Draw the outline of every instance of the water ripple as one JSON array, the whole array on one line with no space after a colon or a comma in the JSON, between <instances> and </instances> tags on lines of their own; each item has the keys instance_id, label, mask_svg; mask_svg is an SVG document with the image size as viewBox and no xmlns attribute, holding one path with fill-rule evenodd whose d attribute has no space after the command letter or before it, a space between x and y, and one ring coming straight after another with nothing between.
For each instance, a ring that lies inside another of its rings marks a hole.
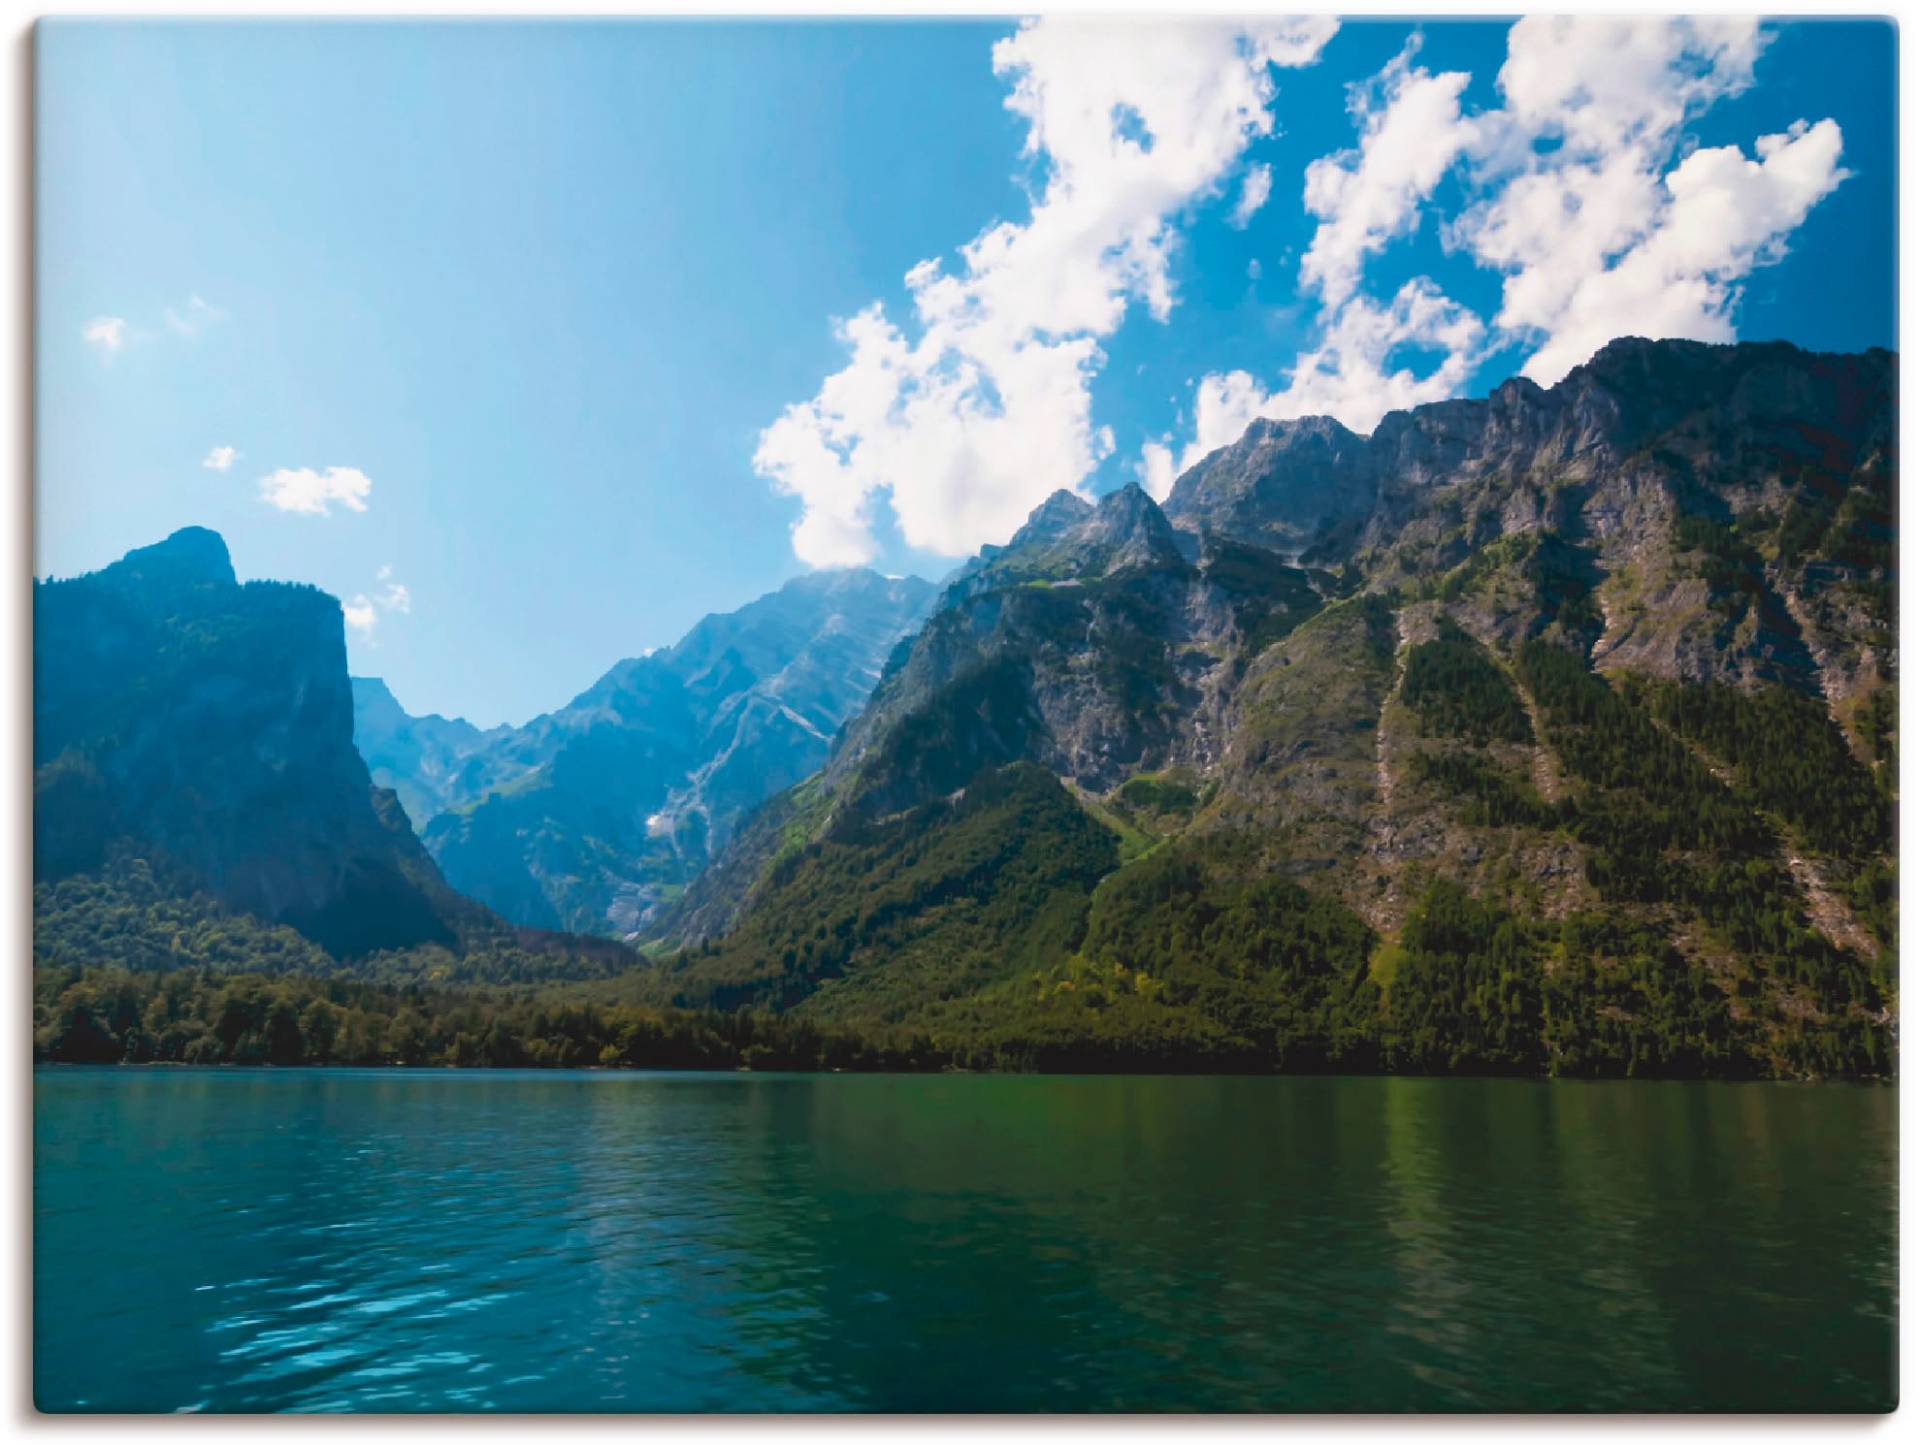
<instances>
[{"instance_id":1,"label":"water ripple","mask_svg":"<svg viewBox=\"0 0 1920 1445\"><path fill-rule=\"evenodd\" d=\"M36 1074L36 1402L51 1410L1454 1409L1860 1408L1889 1398L1893 1315L1892 1094L1867 1090L1350 1080L821 1078L376 1072L53 1070Z\"/></svg>"}]
</instances>

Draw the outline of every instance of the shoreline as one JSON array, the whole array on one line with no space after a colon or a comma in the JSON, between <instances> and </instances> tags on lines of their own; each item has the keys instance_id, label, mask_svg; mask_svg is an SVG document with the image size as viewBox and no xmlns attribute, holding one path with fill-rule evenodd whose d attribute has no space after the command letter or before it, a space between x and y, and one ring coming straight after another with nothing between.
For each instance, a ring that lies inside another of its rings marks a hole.
<instances>
[{"instance_id":1,"label":"shoreline","mask_svg":"<svg viewBox=\"0 0 1920 1445\"><path fill-rule=\"evenodd\" d=\"M308 1062L289 1064L154 1060L105 1063L34 1059L33 1071L283 1072L288 1073L344 1072L467 1075L521 1074L547 1076L568 1074L787 1077L872 1077L905 1078L946 1077L1084 1079L1251 1079L1344 1081L1380 1079L1444 1082L1504 1082L1534 1084L1641 1084L1827 1086L1897 1088L1898 1075L1770 1077L1660 1075L1635 1076L1492 1073L1448 1073L1157 1069L1058 1070L974 1069L948 1066L935 1069L775 1068L680 1066L670 1064L504 1065Z\"/></svg>"}]
</instances>

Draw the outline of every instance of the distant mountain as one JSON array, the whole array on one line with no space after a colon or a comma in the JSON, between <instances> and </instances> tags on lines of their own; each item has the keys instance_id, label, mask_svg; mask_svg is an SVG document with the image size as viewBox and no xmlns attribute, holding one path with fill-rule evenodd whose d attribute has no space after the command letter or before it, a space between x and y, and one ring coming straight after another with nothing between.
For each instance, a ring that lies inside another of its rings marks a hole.
<instances>
[{"instance_id":1,"label":"distant mountain","mask_svg":"<svg viewBox=\"0 0 1920 1445\"><path fill-rule=\"evenodd\" d=\"M742 812L818 768L840 726L864 701L891 650L923 617L935 590L923 580L849 569L805 576L731 614L708 616L672 648L622 662L565 707L519 728L480 733L465 722L406 717L377 680L356 681L356 737L378 776L399 790L427 845L453 885L522 924L624 935L634 933L700 871Z\"/></svg>"},{"instance_id":2,"label":"distant mountain","mask_svg":"<svg viewBox=\"0 0 1920 1445\"><path fill-rule=\"evenodd\" d=\"M1884 1071L1891 1047L1894 357L1621 339L1549 390L1512 380L1489 396L1390 414L1365 438L1326 418L1261 423L1178 478L1164 509L1131 486L1091 503L1056 493L1012 540L963 568L814 776L759 808L653 931L681 951L657 974L656 996L684 1004L773 1005L829 1020L911 1026L976 1059L1042 1067L1214 1066L1599 1073L1806 1074Z\"/></svg>"},{"instance_id":3,"label":"distant mountain","mask_svg":"<svg viewBox=\"0 0 1920 1445\"><path fill-rule=\"evenodd\" d=\"M477 794L479 785L461 770L471 759L513 734L509 726L483 730L461 718L408 715L381 678L351 677L353 703L353 738L368 766L375 785L393 790L415 828L423 825L442 810Z\"/></svg>"}]
</instances>

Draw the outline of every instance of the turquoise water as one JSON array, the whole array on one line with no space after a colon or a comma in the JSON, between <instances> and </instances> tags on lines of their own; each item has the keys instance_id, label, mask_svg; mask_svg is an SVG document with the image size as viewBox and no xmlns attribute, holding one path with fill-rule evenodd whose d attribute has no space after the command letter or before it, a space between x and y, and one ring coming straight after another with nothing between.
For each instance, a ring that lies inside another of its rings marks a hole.
<instances>
[{"instance_id":1,"label":"turquoise water","mask_svg":"<svg viewBox=\"0 0 1920 1445\"><path fill-rule=\"evenodd\" d=\"M35 1076L35 1390L41 1410L1455 1410L1882 1409L1894 1399L1894 1095L1888 1090L1803 1086L1324 1079L793 1076L369 1071L40 1069Z\"/></svg>"}]
</instances>

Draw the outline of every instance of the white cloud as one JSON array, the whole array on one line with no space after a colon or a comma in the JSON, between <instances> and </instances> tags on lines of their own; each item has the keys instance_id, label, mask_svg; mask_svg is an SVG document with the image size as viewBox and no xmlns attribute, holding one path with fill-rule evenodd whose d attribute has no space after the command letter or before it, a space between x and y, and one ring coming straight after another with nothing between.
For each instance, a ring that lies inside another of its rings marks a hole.
<instances>
[{"instance_id":1,"label":"white cloud","mask_svg":"<svg viewBox=\"0 0 1920 1445\"><path fill-rule=\"evenodd\" d=\"M1813 206L1845 180L1840 129L1832 120L1800 123L1752 143L1687 151L1683 127L1703 110L1748 88L1765 39L1756 20L1734 18L1646 19L1529 17L1512 26L1499 82L1503 105L1480 116L1461 112L1465 74L1432 75L1414 65L1412 45L1369 82L1349 91L1360 143L1309 165L1302 199L1320 223L1301 262L1301 285L1321 299L1320 332L1276 391L1244 370L1204 377L1196 391L1193 435L1176 464L1170 440L1147 443L1137 467L1148 487L1170 487L1175 473L1237 437L1253 419L1326 413L1363 432L1388 411L1458 394L1485 350L1489 327L1421 276L1408 282L1383 306L1363 290L1366 259L1415 229L1449 171L1460 175L1469 199L1441 231L1445 244L1506 276L1492 332L1530 347L1524 373L1549 385L1619 334L1731 341L1742 279L1777 258Z\"/></svg>"},{"instance_id":2,"label":"white cloud","mask_svg":"<svg viewBox=\"0 0 1920 1445\"><path fill-rule=\"evenodd\" d=\"M1757 160L1748 159L1737 145L1695 151L1660 180L1660 192L1633 223L1631 243L1583 274L1571 274L1563 254L1539 254L1512 274L1505 289L1500 325L1544 334L1522 371L1535 381L1550 385L1621 333L1722 342L1735 340L1733 317L1741 278L1783 254L1786 237L1803 222L1811 207L1848 177L1839 160L1843 143L1839 127L1829 119L1756 140Z\"/></svg>"},{"instance_id":3,"label":"white cloud","mask_svg":"<svg viewBox=\"0 0 1920 1445\"><path fill-rule=\"evenodd\" d=\"M1271 132L1272 67L1311 64L1337 26L1325 19L1234 24L1154 24L1051 19L1028 22L993 48L995 72L1013 81L1007 106L1027 123L1026 151L1044 167L1045 183L1025 224L994 223L961 249L958 270L925 260L905 277L915 317L903 328L875 303L837 328L851 358L809 401L792 406L760 436L755 468L804 505L792 539L797 555L816 566L864 562L874 555L878 508L888 504L908 544L953 556L1006 537L1038 502L1059 487L1076 488L1113 447L1111 432L1092 423L1088 384L1105 359L1099 346L1137 302L1164 320L1174 304L1169 265L1179 213L1220 187L1254 137Z\"/></svg>"},{"instance_id":4,"label":"white cloud","mask_svg":"<svg viewBox=\"0 0 1920 1445\"><path fill-rule=\"evenodd\" d=\"M164 308L164 318L169 327L180 336L192 339L209 327L227 319L227 313L222 309L207 302L196 293L178 307L171 306Z\"/></svg>"},{"instance_id":5,"label":"white cloud","mask_svg":"<svg viewBox=\"0 0 1920 1445\"><path fill-rule=\"evenodd\" d=\"M148 342L154 333L134 327L124 316L103 315L86 323L81 332L83 341L100 349L103 357L110 359L136 342ZM162 313L166 325L179 336L190 339L197 336L208 327L226 319L228 313L196 294L180 305L164 307Z\"/></svg>"},{"instance_id":6,"label":"white cloud","mask_svg":"<svg viewBox=\"0 0 1920 1445\"><path fill-rule=\"evenodd\" d=\"M1171 493L1179 468L1176 467L1169 436L1144 444L1141 457L1136 467L1136 475L1143 489L1157 502L1164 502Z\"/></svg>"},{"instance_id":7,"label":"white cloud","mask_svg":"<svg viewBox=\"0 0 1920 1445\"><path fill-rule=\"evenodd\" d=\"M376 595L370 597L364 592L356 594L351 601L342 604L347 626L364 639L371 641L380 616L386 613L411 614L411 598L409 588L394 579L393 564L384 564L377 570L376 579L382 585Z\"/></svg>"},{"instance_id":8,"label":"white cloud","mask_svg":"<svg viewBox=\"0 0 1920 1445\"><path fill-rule=\"evenodd\" d=\"M357 633L364 639L370 639L376 626L377 616L375 604L363 593L355 596L351 601L341 604L346 626Z\"/></svg>"},{"instance_id":9,"label":"white cloud","mask_svg":"<svg viewBox=\"0 0 1920 1445\"><path fill-rule=\"evenodd\" d=\"M1517 22L1508 34L1508 57L1497 78L1506 104L1495 119L1508 128L1508 149L1530 147L1536 136L1557 135L1577 154L1608 154L1634 146L1665 147L1687 117L1750 87L1755 64L1766 43L1755 18L1732 16L1683 17L1530 16Z\"/></svg>"},{"instance_id":10,"label":"white cloud","mask_svg":"<svg viewBox=\"0 0 1920 1445\"><path fill-rule=\"evenodd\" d=\"M1269 165L1263 163L1252 166L1247 172L1240 195L1229 218L1229 224L1243 230L1270 197L1272 184L1272 171Z\"/></svg>"},{"instance_id":11,"label":"white cloud","mask_svg":"<svg viewBox=\"0 0 1920 1445\"><path fill-rule=\"evenodd\" d=\"M1320 222L1299 267L1303 284L1318 291L1327 306L1341 305L1358 287L1363 259L1414 228L1421 206L1475 135L1475 128L1461 113L1459 99L1471 76L1459 71L1435 76L1411 64L1418 36L1372 81L1350 88L1349 106L1361 130L1360 147L1315 160L1307 168L1303 203Z\"/></svg>"},{"instance_id":12,"label":"white cloud","mask_svg":"<svg viewBox=\"0 0 1920 1445\"><path fill-rule=\"evenodd\" d=\"M1383 306L1357 295L1342 307L1315 347L1300 356L1285 386L1270 392L1246 370L1203 377L1195 394L1195 433L1174 468L1170 447L1148 443L1142 467L1170 490L1173 477L1219 447L1237 440L1254 420L1329 414L1356 432L1369 433L1385 413L1455 396L1482 355L1486 327L1474 313L1448 299L1427 278L1414 278ZM1419 363L1405 354L1408 349L1421 354Z\"/></svg>"},{"instance_id":13,"label":"white cloud","mask_svg":"<svg viewBox=\"0 0 1920 1445\"><path fill-rule=\"evenodd\" d=\"M240 455L234 447L227 445L219 445L212 448L203 460L202 466L207 469L223 472L228 471Z\"/></svg>"},{"instance_id":14,"label":"white cloud","mask_svg":"<svg viewBox=\"0 0 1920 1445\"><path fill-rule=\"evenodd\" d=\"M325 516L330 514L330 504L336 502L351 511L365 512L372 482L361 470L347 467L330 467L322 471L306 468L281 468L262 478L259 484L262 499L283 511Z\"/></svg>"},{"instance_id":15,"label":"white cloud","mask_svg":"<svg viewBox=\"0 0 1920 1445\"><path fill-rule=\"evenodd\" d=\"M103 316L90 321L82 330L82 337L84 341L99 348L105 356L110 357L121 351L129 341L130 335L127 320L116 316Z\"/></svg>"},{"instance_id":16,"label":"white cloud","mask_svg":"<svg viewBox=\"0 0 1920 1445\"><path fill-rule=\"evenodd\" d=\"M1537 343L1523 370L1531 379L1550 385L1619 333L1731 341L1740 281L1755 267L1776 259L1811 207L1843 181L1840 128L1829 119L1756 139L1754 161L1735 145L1694 152L1675 163L1689 118L1752 85L1754 65L1766 42L1757 21L1726 16L1673 20L1529 17L1514 25L1499 79L1505 106L1483 119L1474 155L1474 180L1486 194L1448 228L1450 242L1507 275L1497 325Z\"/></svg>"}]
</instances>

